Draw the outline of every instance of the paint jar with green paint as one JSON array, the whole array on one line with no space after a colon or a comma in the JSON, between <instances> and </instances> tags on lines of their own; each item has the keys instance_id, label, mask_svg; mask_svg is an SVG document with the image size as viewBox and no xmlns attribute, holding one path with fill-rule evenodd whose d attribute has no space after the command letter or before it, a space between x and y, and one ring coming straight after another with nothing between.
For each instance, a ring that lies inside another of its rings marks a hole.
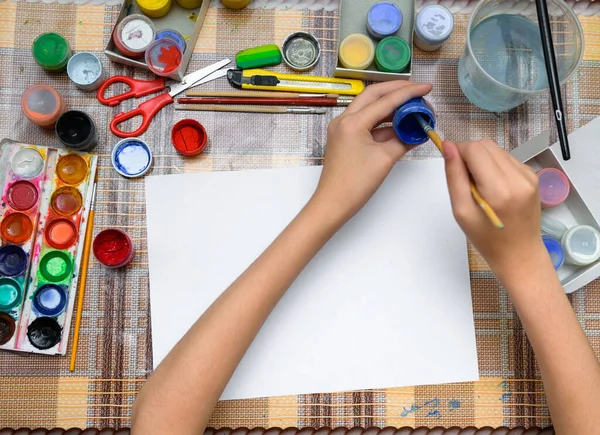
<instances>
[{"instance_id":1,"label":"paint jar with green paint","mask_svg":"<svg viewBox=\"0 0 600 435\"><path fill-rule=\"evenodd\" d=\"M59 34L50 32L51 33L43 33L36 38L32 46L32 53L35 60L41 67L49 71L57 72L66 70L68 61L72 55L72 51L67 40L60 35Z\"/></svg>"},{"instance_id":2,"label":"paint jar with green paint","mask_svg":"<svg viewBox=\"0 0 600 435\"><path fill-rule=\"evenodd\" d=\"M71 256L64 251L55 250L57 251L50 251L43 255L40 261L39 268L39 272L46 281L53 283L60 283L70 278L73 270L73 262Z\"/></svg>"},{"instance_id":3,"label":"paint jar with green paint","mask_svg":"<svg viewBox=\"0 0 600 435\"><path fill-rule=\"evenodd\" d=\"M21 297L22 293L20 285L14 280L7 278L0 278L0 311L7 312L21 304Z\"/></svg>"}]
</instances>

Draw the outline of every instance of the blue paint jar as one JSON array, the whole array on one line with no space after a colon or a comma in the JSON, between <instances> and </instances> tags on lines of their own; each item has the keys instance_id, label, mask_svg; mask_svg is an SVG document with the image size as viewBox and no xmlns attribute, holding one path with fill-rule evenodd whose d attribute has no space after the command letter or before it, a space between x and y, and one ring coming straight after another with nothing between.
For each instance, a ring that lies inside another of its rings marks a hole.
<instances>
[{"instance_id":1,"label":"blue paint jar","mask_svg":"<svg viewBox=\"0 0 600 435\"><path fill-rule=\"evenodd\" d=\"M186 47L186 43L185 39L178 31L171 29L162 29L164 30L157 31L155 36L155 40L164 38L168 38L174 40L180 48L182 53L185 53Z\"/></svg>"},{"instance_id":2,"label":"blue paint jar","mask_svg":"<svg viewBox=\"0 0 600 435\"><path fill-rule=\"evenodd\" d=\"M408 145L421 145L429 140L428 136L418 123L413 114L418 114L435 129L435 115L431 107L427 104L423 98L415 98L410 100L398 108L394 114L392 122L396 134L401 141Z\"/></svg>"},{"instance_id":3,"label":"blue paint jar","mask_svg":"<svg viewBox=\"0 0 600 435\"><path fill-rule=\"evenodd\" d=\"M54 317L60 315L66 307L67 301L67 296L64 287L53 284L46 284L37 289L34 295L32 302L33 311L39 315Z\"/></svg>"},{"instance_id":4,"label":"blue paint jar","mask_svg":"<svg viewBox=\"0 0 600 435\"><path fill-rule=\"evenodd\" d=\"M564 251L562 245L560 241L550 236L544 235L543 234L542 239L547 250L549 254L555 270L558 270L563 265L565 258Z\"/></svg>"},{"instance_id":5,"label":"blue paint jar","mask_svg":"<svg viewBox=\"0 0 600 435\"><path fill-rule=\"evenodd\" d=\"M367 32L373 39L380 40L388 36L394 35L398 31L402 25L403 19L402 13L396 4L388 2L377 2L369 9L367 17Z\"/></svg>"}]
</instances>

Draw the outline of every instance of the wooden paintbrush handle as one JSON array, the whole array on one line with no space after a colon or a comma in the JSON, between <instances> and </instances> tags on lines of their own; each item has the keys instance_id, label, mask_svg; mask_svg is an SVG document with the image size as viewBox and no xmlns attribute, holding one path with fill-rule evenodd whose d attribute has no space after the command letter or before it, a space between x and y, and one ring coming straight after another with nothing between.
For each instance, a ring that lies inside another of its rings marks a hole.
<instances>
[{"instance_id":1,"label":"wooden paintbrush handle","mask_svg":"<svg viewBox=\"0 0 600 435\"><path fill-rule=\"evenodd\" d=\"M213 105L186 105L182 106L175 106L176 110L206 111L229 112L236 112L259 113L287 113L287 109L283 107L275 107L263 106L259 107L243 106L235 106Z\"/></svg>"},{"instance_id":2,"label":"wooden paintbrush handle","mask_svg":"<svg viewBox=\"0 0 600 435\"><path fill-rule=\"evenodd\" d=\"M227 91L223 92L197 91L189 91L185 93L187 97L227 97L250 98L299 98L299 93L287 92L252 91Z\"/></svg>"}]
</instances>

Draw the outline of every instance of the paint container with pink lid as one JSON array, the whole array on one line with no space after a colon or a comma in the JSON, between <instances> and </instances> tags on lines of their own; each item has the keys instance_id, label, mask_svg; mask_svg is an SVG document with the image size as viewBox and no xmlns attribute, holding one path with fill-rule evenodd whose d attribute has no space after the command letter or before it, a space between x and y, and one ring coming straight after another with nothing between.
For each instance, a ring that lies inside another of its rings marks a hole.
<instances>
[{"instance_id":1,"label":"paint container with pink lid","mask_svg":"<svg viewBox=\"0 0 600 435\"><path fill-rule=\"evenodd\" d=\"M570 183L566 175L560 170L553 168L547 168L537 172L539 184L540 199L543 208L554 207L563 203L568 197L570 190Z\"/></svg>"},{"instance_id":2,"label":"paint container with pink lid","mask_svg":"<svg viewBox=\"0 0 600 435\"><path fill-rule=\"evenodd\" d=\"M99 262L110 268L118 268L123 267L131 263L135 255L133 243L130 237L122 230L114 228L110 228L102 231L94 239L92 248L94 255Z\"/></svg>"},{"instance_id":3,"label":"paint container with pink lid","mask_svg":"<svg viewBox=\"0 0 600 435\"><path fill-rule=\"evenodd\" d=\"M149 46L154 41L156 32L154 25L151 20L143 15L137 14L133 14L124 18L114 30L113 40L117 49L127 56L133 58L143 57L145 52Z\"/></svg>"}]
</instances>

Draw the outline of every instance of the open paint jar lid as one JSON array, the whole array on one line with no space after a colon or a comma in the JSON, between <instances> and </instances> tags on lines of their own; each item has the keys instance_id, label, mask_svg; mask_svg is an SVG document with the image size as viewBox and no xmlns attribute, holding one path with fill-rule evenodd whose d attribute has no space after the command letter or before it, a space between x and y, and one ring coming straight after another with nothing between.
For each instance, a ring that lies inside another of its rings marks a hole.
<instances>
[{"instance_id":1,"label":"open paint jar lid","mask_svg":"<svg viewBox=\"0 0 600 435\"><path fill-rule=\"evenodd\" d=\"M374 60L375 52L375 46L370 38L363 34L355 33L347 36L341 43L339 49L339 61L345 68L352 69L363 70L369 67Z\"/></svg>"},{"instance_id":2,"label":"open paint jar lid","mask_svg":"<svg viewBox=\"0 0 600 435\"><path fill-rule=\"evenodd\" d=\"M34 85L26 90L21 99L21 105L24 115L33 123L43 128L50 129L54 128L56 122L65 109L65 104L61 96L53 87L46 85Z\"/></svg>"},{"instance_id":3,"label":"open paint jar lid","mask_svg":"<svg viewBox=\"0 0 600 435\"><path fill-rule=\"evenodd\" d=\"M207 135L205 129L198 121L191 119L184 119L175 124L171 132L171 140L176 150L180 153L186 156L194 156L200 154L205 148L207 141Z\"/></svg>"},{"instance_id":4,"label":"open paint jar lid","mask_svg":"<svg viewBox=\"0 0 600 435\"><path fill-rule=\"evenodd\" d=\"M112 228L101 231L94 240L92 248L94 255L99 262L108 267L115 268L126 266L133 260L135 254L133 244L131 238L123 231L115 228Z\"/></svg>"},{"instance_id":5,"label":"open paint jar lid","mask_svg":"<svg viewBox=\"0 0 600 435\"><path fill-rule=\"evenodd\" d=\"M137 14L133 14L124 18L115 29L113 41L118 49L127 56L132 57L142 57L149 45L154 41L155 35L155 27L151 20L143 15Z\"/></svg>"},{"instance_id":6,"label":"open paint jar lid","mask_svg":"<svg viewBox=\"0 0 600 435\"><path fill-rule=\"evenodd\" d=\"M377 46L375 57L377 67L380 71L397 73L401 72L409 65L411 58L411 49L406 41L400 37L390 36L380 41Z\"/></svg>"},{"instance_id":7,"label":"open paint jar lid","mask_svg":"<svg viewBox=\"0 0 600 435\"><path fill-rule=\"evenodd\" d=\"M43 33L36 38L32 46L32 53L36 62L45 69L49 71L61 71L66 67L72 52L67 40L57 33Z\"/></svg>"},{"instance_id":8,"label":"open paint jar lid","mask_svg":"<svg viewBox=\"0 0 600 435\"><path fill-rule=\"evenodd\" d=\"M150 168L152 161L152 154L150 149L146 143L138 139L129 138L122 140L115 145L112 152L112 163L116 171L121 175L128 178L135 178L144 175Z\"/></svg>"},{"instance_id":9,"label":"open paint jar lid","mask_svg":"<svg viewBox=\"0 0 600 435\"><path fill-rule=\"evenodd\" d=\"M156 39L168 38L176 41L182 53L184 53L187 45L184 37L177 31L173 29L164 29L156 32L155 40Z\"/></svg>"},{"instance_id":10,"label":"open paint jar lid","mask_svg":"<svg viewBox=\"0 0 600 435\"><path fill-rule=\"evenodd\" d=\"M316 65L320 57L321 49L319 41L312 35L306 32L298 31L287 36L282 45L282 53L283 61L291 68L298 71L305 71L310 69Z\"/></svg>"},{"instance_id":11,"label":"open paint jar lid","mask_svg":"<svg viewBox=\"0 0 600 435\"><path fill-rule=\"evenodd\" d=\"M164 38L156 40L150 44L145 53L145 60L148 67L155 75L166 77L177 73L181 65L183 53L177 41L170 38Z\"/></svg>"}]
</instances>

